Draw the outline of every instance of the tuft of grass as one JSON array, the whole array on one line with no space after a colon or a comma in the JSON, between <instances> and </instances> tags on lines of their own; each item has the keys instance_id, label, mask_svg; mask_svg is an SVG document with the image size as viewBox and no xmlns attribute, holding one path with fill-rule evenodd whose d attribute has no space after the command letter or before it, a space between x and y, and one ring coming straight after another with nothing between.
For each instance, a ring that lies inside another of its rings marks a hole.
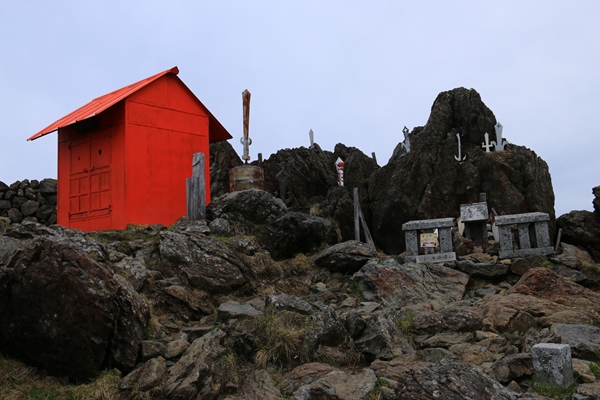
<instances>
[{"instance_id":1,"label":"tuft of grass","mask_svg":"<svg viewBox=\"0 0 600 400\"><path fill-rule=\"evenodd\" d=\"M106 371L102 373L92 382L79 385L63 385L57 380L37 374L36 369L28 366L19 361L0 356L0 397L5 400L18 400L22 399L35 400L118 400L124 398L118 387L120 379L119 373L114 371Z\"/></svg>"},{"instance_id":2,"label":"tuft of grass","mask_svg":"<svg viewBox=\"0 0 600 400\"><path fill-rule=\"evenodd\" d=\"M404 317L400 317L396 320L396 324L402 333L409 335L413 333L414 329L414 319L416 317L412 314L410 314Z\"/></svg>"},{"instance_id":3,"label":"tuft of grass","mask_svg":"<svg viewBox=\"0 0 600 400\"><path fill-rule=\"evenodd\" d=\"M532 389L538 394L544 396L549 397L556 400L564 400L571 399L574 393L577 386L576 384L566 387L550 386L541 384L541 383L533 381L532 384Z\"/></svg>"},{"instance_id":4,"label":"tuft of grass","mask_svg":"<svg viewBox=\"0 0 600 400\"><path fill-rule=\"evenodd\" d=\"M394 389L394 386L388 379L384 378L377 378L375 385L375 387L367 399L368 400L382 400L383 396L381 392L381 388L384 387Z\"/></svg>"},{"instance_id":5,"label":"tuft of grass","mask_svg":"<svg viewBox=\"0 0 600 400\"><path fill-rule=\"evenodd\" d=\"M297 361L304 361L305 357L303 349L303 343L307 330L310 326L310 320L308 316L284 310L278 311L272 307L268 307L263 314L257 316L254 320L258 342L262 343L262 347L258 350L255 356L255 363L258 368L266 368L268 363L273 363L282 367Z\"/></svg>"},{"instance_id":6,"label":"tuft of grass","mask_svg":"<svg viewBox=\"0 0 600 400\"><path fill-rule=\"evenodd\" d=\"M597 364L593 362L590 362L589 366L588 366L591 372L593 373L597 380L600 380L600 366Z\"/></svg>"}]
</instances>

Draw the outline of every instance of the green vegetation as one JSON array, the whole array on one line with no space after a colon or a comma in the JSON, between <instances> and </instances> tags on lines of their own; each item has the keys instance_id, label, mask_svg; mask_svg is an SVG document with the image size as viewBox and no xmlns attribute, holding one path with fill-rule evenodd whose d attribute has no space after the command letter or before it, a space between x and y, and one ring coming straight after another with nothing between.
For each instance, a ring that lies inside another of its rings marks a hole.
<instances>
[{"instance_id":1,"label":"green vegetation","mask_svg":"<svg viewBox=\"0 0 600 400\"><path fill-rule=\"evenodd\" d=\"M306 361L306 353L303 349L303 344L304 338L311 325L311 321L309 316L304 315L284 310L278 311L272 307L268 307L264 313L255 318L256 332L258 342L262 344L255 357L255 362L258 368L265 368L269 362L282 366L287 365L294 361Z\"/></svg>"},{"instance_id":2,"label":"green vegetation","mask_svg":"<svg viewBox=\"0 0 600 400\"><path fill-rule=\"evenodd\" d=\"M597 363L592 362L589 364L589 368L596 378L596 379L600 380L600 365L599 367Z\"/></svg>"},{"instance_id":3,"label":"green vegetation","mask_svg":"<svg viewBox=\"0 0 600 400\"><path fill-rule=\"evenodd\" d=\"M556 386L549 386L538 383L534 381L532 384L532 388L536 393L540 395L549 397L556 400L564 400L571 399L575 391L577 385L573 385L565 388Z\"/></svg>"},{"instance_id":4,"label":"green vegetation","mask_svg":"<svg viewBox=\"0 0 600 400\"><path fill-rule=\"evenodd\" d=\"M116 400L125 398L119 390L118 386L120 378L117 372L111 371L106 371L100 374L93 382L79 385L63 385L57 380L38 375L35 368L27 366L21 362L0 356L0 393L3 400L65 400Z\"/></svg>"},{"instance_id":5,"label":"green vegetation","mask_svg":"<svg viewBox=\"0 0 600 400\"><path fill-rule=\"evenodd\" d=\"M414 324L413 326L415 316L412 314L406 315L408 316L397 318L396 323L398 327L404 334L408 335L412 334L414 329Z\"/></svg>"},{"instance_id":6,"label":"green vegetation","mask_svg":"<svg viewBox=\"0 0 600 400\"><path fill-rule=\"evenodd\" d=\"M394 386L388 379L384 378L377 378L374 390L369 394L368 400L381 400L383 397L381 393L381 389L382 387L386 387L394 390Z\"/></svg>"}]
</instances>

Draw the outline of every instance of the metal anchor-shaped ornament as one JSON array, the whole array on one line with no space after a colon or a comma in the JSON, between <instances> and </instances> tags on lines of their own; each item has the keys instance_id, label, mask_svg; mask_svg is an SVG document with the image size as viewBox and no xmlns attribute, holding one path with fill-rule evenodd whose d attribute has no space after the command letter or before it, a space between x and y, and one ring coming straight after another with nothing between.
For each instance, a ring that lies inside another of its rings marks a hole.
<instances>
[{"instance_id":1,"label":"metal anchor-shaped ornament","mask_svg":"<svg viewBox=\"0 0 600 400\"><path fill-rule=\"evenodd\" d=\"M454 157L457 161L462 161L466 160L466 155L462 156L461 151L461 142L460 133L457 133L456 136L458 140L458 155Z\"/></svg>"}]
</instances>

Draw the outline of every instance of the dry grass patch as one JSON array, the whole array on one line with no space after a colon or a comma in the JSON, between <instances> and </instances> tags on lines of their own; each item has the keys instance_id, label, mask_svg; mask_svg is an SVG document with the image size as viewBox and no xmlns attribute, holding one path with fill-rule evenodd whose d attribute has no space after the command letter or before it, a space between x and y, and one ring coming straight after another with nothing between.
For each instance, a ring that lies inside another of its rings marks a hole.
<instances>
[{"instance_id":1,"label":"dry grass patch","mask_svg":"<svg viewBox=\"0 0 600 400\"><path fill-rule=\"evenodd\" d=\"M109 371L102 372L93 382L79 385L63 385L57 379L42 376L36 373L36 369L28 366L21 362L0 356L0 395L3 400L60 400L64 399L75 400L110 400L131 399L131 397L123 395L118 388L120 377L117 372Z\"/></svg>"},{"instance_id":2,"label":"dry grass patch","mask_svg":"<svg viewBox=\"0 0 600 400\"><path fill-rule=\"evenodd\" d=\"M310 326L311 321L309 316L303 315L289 311L278 311L271 307L268 307L263 314L256 317L254 321L256 328L257 339L261 346L255 356L255 363L258 368L266 368L268 363L273 363L281 367L298 362L306 361L306 352L304 351L303 344L305 335Z\"/></svg>"}]
</instances>

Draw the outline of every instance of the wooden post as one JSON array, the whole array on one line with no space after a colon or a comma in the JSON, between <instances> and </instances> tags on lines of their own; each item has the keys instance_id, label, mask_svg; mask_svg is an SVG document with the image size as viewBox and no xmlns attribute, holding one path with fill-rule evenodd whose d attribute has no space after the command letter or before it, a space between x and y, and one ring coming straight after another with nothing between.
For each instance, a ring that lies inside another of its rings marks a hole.
<instances>
[{"instance_id":1,"label":"wooden post","mask_svg":"<svg viewBox=\"0 0 600 400\"><path fill-rule=\"evenodd\" d=\"M192 177L186 180L187 213L188 220L191 221L206 219L206 203L204 166L205 158L204 153L200 152L193 155L192 166Z\"/></svg>"},{"instance_id":2,"label":"wooden post","mask_svg":"<svg viewBox=\"0 0 600 400\"><path fill-rule=\"evenodd\" d=\"M354 206L354 216L355 236L355 240L360 241L360 225L362 225L364 233L365 238L368 245L375 249L375 246L367 224L361 209L358 197L358 188L353 188Z\"/></svg>"},{"instance_id":3,"label":"wooden post","mask_svg":"<svg viewBox=\"0 0 600 400\"><path fill-rule=\"evenodd\" d=\"M359 210L360 204L359 206L358 193L358 188L354 188L353 190L354 212L354 221L355 239L356 241L360 241L360 229Z\"/></svg>"},{"instance_id":4,"label":"wooden post","mask_svg":"<svg viewBox=\"0 0 600 400\"><path fill-rule=\"evenodd\" d=\"M376 153L374 152L372 152L372 158L374 161L376 165L377 163Z\"/></svg>"}]
</instances>

